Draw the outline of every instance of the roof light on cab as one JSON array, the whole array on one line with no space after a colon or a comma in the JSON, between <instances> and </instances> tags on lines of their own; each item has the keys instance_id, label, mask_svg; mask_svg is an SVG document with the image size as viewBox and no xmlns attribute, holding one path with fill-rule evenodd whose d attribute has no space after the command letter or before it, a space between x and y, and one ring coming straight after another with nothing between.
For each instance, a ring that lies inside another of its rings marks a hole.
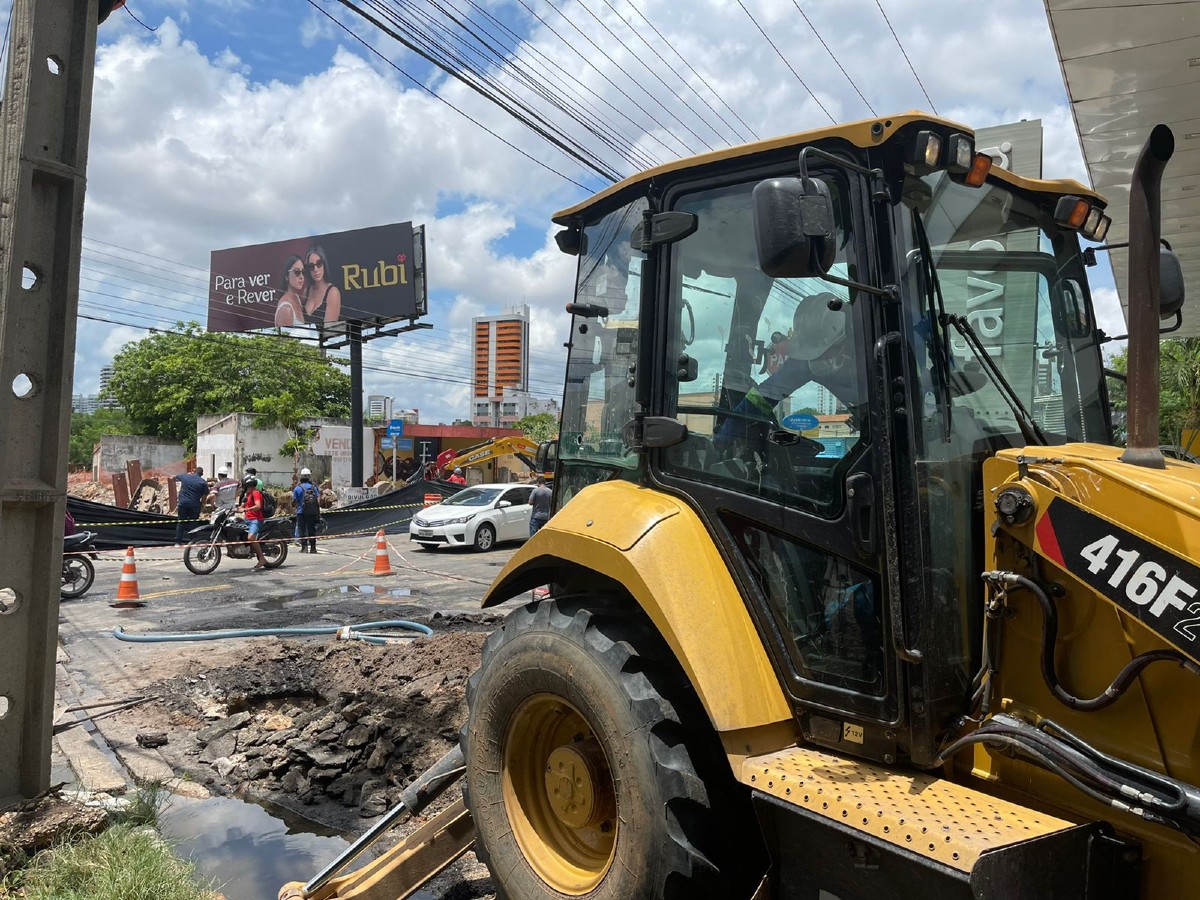
<instances>
[{"instance_id":1,"label":"roof light on cab","mask_svg":"<svg viewBox=\"0 0 1200 900\"><path fill-rule=\"evenodd\" d=\"M989 154L983 153L976 153L964 179L966 184L973 187L979 187L983 185L992 166L993 160Z\"/></svg>"},{"instance_id":2,"label":"roof light on cab","mask_svg":"<svg viewBox=\"0 0 1200 900\"><path fill-rule=\"evenodd\" d=\"M947 169L952 174L964 174L971 168L975 154L974 141L969 135L958 133L951 135L948 140Z\"/></svg>"}]
</instances>

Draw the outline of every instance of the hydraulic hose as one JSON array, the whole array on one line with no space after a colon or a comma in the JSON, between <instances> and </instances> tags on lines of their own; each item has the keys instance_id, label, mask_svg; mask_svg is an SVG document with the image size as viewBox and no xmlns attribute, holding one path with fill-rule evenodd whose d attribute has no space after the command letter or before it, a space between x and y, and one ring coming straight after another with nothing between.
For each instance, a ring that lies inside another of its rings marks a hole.
<instances>
[{"instance_id":1,"label":"hydraulic hose","mask_svg":"<svg viewBox=\"0 0 1200 900\"><path fill-rule=\"evenodd\" d=\"M1155 662L1174 662L1195 675L1200 675L1200 667L1177 650L1155 650L1140 654L1124 666L1106 689L1099 695L1090 699L1082 699L1071 694L1061 684L1055 672L1055 653L1058 623L1056 607L1044 590L1033 580L1012 572L985 572L982 577L986 580L995 581L1007 587L1020 587L1032 593L1043 610L1043 638L1040 664L1044 681L1057 699L1070 708L1086 712L1101 710L1112 704L1123 695L1143 669Z\"/></svg>"},{"instance_id":2,"label":"hydraulic hose","mask_svg":"<svg viewBox=\"0 0 1200 900\"><path fill-rule=\"evenodd\" d=\"M121 625L113 630L113 636L121 641L147 643L200 641L265 636L298 636L336 634L346 640L357 640L380 645L389 643L385 637L358 633L381 628L398 628L414 631L430 637L435 633L426 625L405 620L386 620L345 626L309 627L285 627L231 630L191 633L176 633L137 635L126 633Z\"/></svg>"}]
</instances>

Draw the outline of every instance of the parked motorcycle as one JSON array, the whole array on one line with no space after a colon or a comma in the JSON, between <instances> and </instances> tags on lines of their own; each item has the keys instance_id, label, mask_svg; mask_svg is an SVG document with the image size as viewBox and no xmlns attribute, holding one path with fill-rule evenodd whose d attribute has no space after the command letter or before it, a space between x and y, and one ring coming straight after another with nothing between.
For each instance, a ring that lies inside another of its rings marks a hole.
<instances>
[{"instance_id":1,"label":"parked motorcycle","mask_svg":"<svg viewBox=\"0 0 1200 900\"><path fill-rule=\"evenodd\" d=\"M89 590L95 580L95 567L86 554L95 555L94 543L97 533L84 531L64 537L62 568L62 577L60 595L62 599L74 599L80 597Z\"/></svg>"},{"instance_id":2,"label":"parked motorcycle","mask_svg":"<svg viewBox=\"0 0 1200 900\"><path fill-rule=\"evenodd\" d=\"M244 519L235 518L231 509L217 510L208 524L200 526L188 532L189 541L184 553L184 564L193 574L202 575L213 573L219 565L224 551L230 558L244 560L257 558L250 544L248 527ZM265 520L260 531L260 545L267 568L278 568L287 558L289 541L293 539L293 520L286 516L276 516Z\"/></svg>"}]
</instances>

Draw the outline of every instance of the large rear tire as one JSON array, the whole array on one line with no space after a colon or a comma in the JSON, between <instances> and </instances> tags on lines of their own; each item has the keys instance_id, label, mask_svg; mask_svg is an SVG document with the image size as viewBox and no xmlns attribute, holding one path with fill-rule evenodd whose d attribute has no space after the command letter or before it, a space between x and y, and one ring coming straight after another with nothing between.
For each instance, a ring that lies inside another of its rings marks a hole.
<instances>
[{"instance_id":1,"label":"large rear tire","mask_svg":"<svg viewBox=\"0 0 1200 900\"><path fill-rule=\"evenodd\" d=\"M753 843L758 832L746 792L735 783L707 717L658 635L639 613L605 598L547 601L515 610L486 643L481 666L468 682L469 720L464 739L468 804L477 829L476 853L489 867L501 898L544 900L586 896L590 900L627 900L631 898L734 898L748 895L762 868Z\"/></svg>"}]
</instances>

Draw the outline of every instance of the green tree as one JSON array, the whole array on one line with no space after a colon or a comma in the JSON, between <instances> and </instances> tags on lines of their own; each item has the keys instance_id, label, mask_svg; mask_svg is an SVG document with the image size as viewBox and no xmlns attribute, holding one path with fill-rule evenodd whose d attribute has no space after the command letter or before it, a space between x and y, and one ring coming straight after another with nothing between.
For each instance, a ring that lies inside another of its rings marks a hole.
<instances>
[{"instance_id":1,"label":"green tree","mask_svg":"<svg viewBox=\"0 0 1200 900\"><path fill-rule=\"evenodd\" d=\"M526 437L539 443L553 438L558 432L558 420L553 414L543 412L526 416L520 419L515 423L515 427L523 432Z\"/></svg>"},{"instance_id":2,"label":"green tree","mask_svg":"<svg viewBox=\"0 0 1200 900\"><path fill-rule=\"evenodd\" d=\"M69 443L69 463L91 466L94 445L106 434L129 434L131 427L130 422L124 411L117 409L99 409L92 413L72 413Z\"/></svg>"},{"instance_id":3,"label":"green tree","mask_svg":"<svg viewBox=\"0 0 1200 900\"><path fill-rule=\"evenodd\" d=\"M1194 454L1200 446L1187 447L1187 432L1200 429L1200 337L1163 341L1160 346L1160 443L1184 447ZM1127 411L1127 396L1126 385L1117 379L1109 378L1108 384L1112 406L1117 420L1122 422ZM1128 372L1128 352L1124 349L1107 359L1107 368L1123 374ZM1124 438L1124 429L1120 428L1120 436Z\"/></svg>"},{"instance_id":4,"label":"green tree","mask_svg":"<svg viewBox=\"0 0 1200 900\"><path fill-rule=\"evenodd\" d=\"M106 394L120 401L134 426L142 433L178 438L194 450L197 415L254 410L257 399L277 397L287 391L305 416L346 417L350 411L350 378L337 361L323 357L315 347L269 335L207 334L197 322L178 323L175 331L154 334L125 345L113 360L113 371Z\"/></svg>"}]
</instances>

